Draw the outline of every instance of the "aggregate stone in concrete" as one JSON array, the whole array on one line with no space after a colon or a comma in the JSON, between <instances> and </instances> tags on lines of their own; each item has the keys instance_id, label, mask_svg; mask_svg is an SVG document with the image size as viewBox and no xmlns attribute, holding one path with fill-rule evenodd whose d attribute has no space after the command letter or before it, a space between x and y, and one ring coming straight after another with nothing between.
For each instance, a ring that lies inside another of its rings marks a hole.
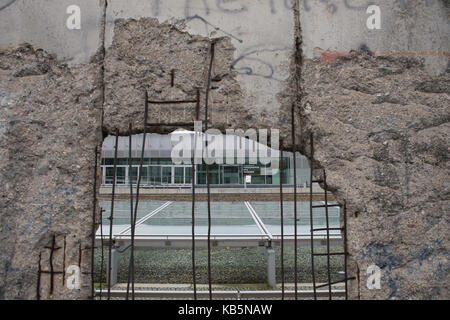
<instances>
[{"instance_id":1,"label":"aggregate stone in concrete","mask_svg":"<svg viewBox=\"0 0 450 320\"><path fill-rule=\"evenodd\" d=\"M309 156L308 135L314 132L316 148L314 163L326 169L329 188L340 203L347 202L349 249L352 266L350 274L358 278L352 282L351 298L403 299L448 299L449 270L448 209L449 73L438 67L439 76L429 76L422 62L411 58L372 55L373 47L367 42L363 52L350 53L329 63L321 59L303 61L293 39L289 63L291 74L277 97L280 107L268 113L248 101L236 71L232 69L234 44L228 35L214 35L216 44L210 95L210 128L280 128L284 139L290 135L291 105L301 119L297 126L298 140L303 152ZM91 26L101 25L97 33L102 44L92 47L93 39L86 39L86 49L81 51L93 59L82 61L86 64L69 67L60 62L80 55L63 54L58 60L45 52L54 52L53 40L32 35L2 42L2 47L14 46L0 51L0 121L0 153L1 199L0 298L36 299L37 273L40 252L43 270L48 270L50 257L56 270L81 260L82 271L88 273L91 217L92 212L94 147L101 144L101 129L106 133L128 133L128 124L132 122L135 130L143 130L143 90L147 89L153 99L177 99L195 96L198 87L201 91L201 116L204 110L212 34L198 36L156 19L114 21L114 39L104 58L102 53L105 7L98 3L101 9ZM424 50L449 51L444 39L448 31L448 2L438 0L441 12L420 10L430 2L416 1L395 1L395 26L403 31L395 33L396 38L421 41L428 46ZM83 273L83 287L79 292L63 289L61 276L56 274L52 296L48 276L42 277L41 298L88 298L89 276ZM171 112L160 106L151 109L150 122L191 120L194 106L188 104ZM382 269L381 290L367 290L367 267L374 264ZM415 22L426 30L431 24L435 29L416 39L411 36ZM302 35L297 21L293 35L299 38L296 44L307 44L305 20ZM17 40L28 41L49 51L37 50L27 45L18 46ZM48 252L54 236L56 248L52 258ZM408 52L408 41L393 50ZM167 132L169 128L157 127L154 132ZM336 38L350 35L337 30ZM171 85L171 72L174 68L174 86ZM15 8L11 4L0 15Z\"/></svg>"},{"instance_id":2,"label":"aggregate stone in concrete","mask_svg":"<svg viewBox=\"0 0 450 320\"><path fill-rule=\"evenodd\" d=\"M305 61L302 76L304 92L302 113L303 151L310 156L308 136L311 131L314 135L315 150L314 159L315 165L326 170L328 186L339 202L347 204L349 246L350 257L354 262L352 273L359 278L352 282L353 297L367 299L448 299L449 269L449 189L448 182L450 117L449 110L450 101L448 88L449 72L438 76L431 76L425 71L423 63L419 59L385 56L376 57L366 52L355 52L348 56L337 58L329 64L318 59ZM366 284L368 278L367 269L370 265L377 265L381 270L381 290L369 290Z\"/></svg>"},{"instance_id":3,"label":"aggregate stone in concrete","mask_svg":"<svg viewBox=\"0 0 450 320\"><path fill-rule=\"evenodd\" d=\"M52 56L29 45L0 51L0 89L1 101L0 178L2 182L0 204L1 212L0 235L0 299L37 299L38 264L41 253L41 270L50 272L52 264L54 271L61 272L71 264L77 265L81 262L82 272L90 272L90 260L89 253L93 204L93 192L95 147L101 140L101 95L100 66L94 63L72 68L60 63ZM66 290L61 273L54 276L53 296L50 289L50 275L42 274L40 295L43 300L52 297L85 298L89 295L90 276L83 274L81 290ZM53 237L55 237L54 255L50 256Z\"/></svg>"}]
</instances>

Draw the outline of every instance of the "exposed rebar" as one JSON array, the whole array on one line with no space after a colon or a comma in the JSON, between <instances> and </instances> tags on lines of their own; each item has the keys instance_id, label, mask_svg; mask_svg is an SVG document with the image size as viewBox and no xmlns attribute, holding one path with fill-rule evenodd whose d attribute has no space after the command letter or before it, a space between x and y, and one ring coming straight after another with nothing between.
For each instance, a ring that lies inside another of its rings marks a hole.
<instances>
[{"instance_id":1,"label":"exposed rebar","mask_svg":"<svg viewBox=\"0 0 450 320\"><path fill-rule=\"evenodd\" d=\"M295 104L292 104L291 113L291 126L292 142L293 164L293 172L294 194L294 297L296 301L298 298L298 278L297 280L298 270L297 254L298 250L297 241L298 236L297 225L298 221L297 220L297 183L296 158L296 154L295 123Z\"/></svg>"},{"instance_id":2,"label":"exposed rebar","mask_svg":"<svg viewBox=\"0 0 450 320\"><path fill-rule=\"evenodd\" d=\"M93 210L91 230L91 297L93 300L95 296L94 277L94 263L95 255L94 257L95 243L95 236L96 216L97 194L97 181L98 159L98 146L96 146L95 149L94 172L93 196ZM63 264L63 273L65 268ZM63 276L63 284L64 282L64 274ZM64 250L65 252L65 247Z\"/></svg>"},{"instance_id":3,"label":"exposed rebar","mask_svg":"<svg viewBox=\"0 0 450 320\"><path fill-rule=\"evenodd\" d=\"M108 292L108 300L110 300L111 282L112 260L111 262L112 256L112 240L113 226L114 212L115 190L116 185L117 163L118 144L119 136L119 130L117 130L116 133L115 146L114 159L113 180L112 191L111 208L109 220L110 220L109 238L108 249L109 249L108 256L108 276L107 280Z\"/></svg>"},{"instance_id":4,"label":"exposed rebar","mask_svg":"<svg viewBox=\"0 0 450 320\"><path fill-rule=\"evenodd\" d=\"M312 202L313 196L313 170L314 166L313 164L314 154L313 133L311 133L310 138L310 160L311 158L310 164L311 162L310 171L310 203L310 239L311 261L311 267L313 286L313 290L314 300L317 300L316 285L315 275L314 256L314 233L313 228L314 230L313 215L313 206Z\"/></svg>"},{"instance_id":5,"label":"exposed rebar","mask_svg":"<svg viewBox=\"0 0 450 320\"><path fill-rule=\"evenodd\" d=\"M284 263L284 223L283 200L283 182L282 184L283 169L282 152L283 151L279 150L279 177L280 199L280 216L281 238L281 259L281 288L282 300L284 300L285 296L285 286ZM280 139L280 148L282 145L282 143Z\"/></svg>"},{"instance_id":6,"label":"exposed rebar","mask_svg":"<svg viewBox=\"0 0 450 320\"><path fill-rule=\"evenodd\" d=\"M134 284L135 280L134 257L135 228L136 226L138 208L139 200L140 186L142 174L141 174L143 166L145 149L146 141L147 130L148 114L148 94L145 90L144 114L144 123L143 138L139 168L138 179L137 177L136 197L134 213L133 222L131 230L131 242L130 259L131 273L132 295L132 301L135 297L135 288Z\"/></svg>"},{"instance_id":7,"label":"exposed rebar","mask_svg":"<svg viewBox=\"0 0 450 320\"><path fill-rule=\"evenodd\" d=\"M134 223L133 204L133 183L132 150L132 134L131 136L132 129L132 125L130 122L129 127L129 133L130 131L129 140L129 155L128 159L129 163L129 177L130 199L130 226L132 227ZM127 299L128 301L131 278L132 268L132 262L135 258L130 255L129 267L127 281L127 286L126 301ZM131 179L130 177L131 174Z\"/></svg>"},{"instance_id":8,"label":"exposed rebar","mask_svg":"<svg viewBox=\"0 0 450 320\"><path fill-rule=\"evenodd\" d=\"M326 227L326 236L327 242L326 240L327 254L327 274L329 286L329 300L332 300L331 274L330 265L330 232L329 227L330 229L329 222L328 200L327 193L326 173L324 169L323 172L323 176L325 204Z\"/></svg>"},{"instance_id":9,"label":"exposed rebar","mask_svg":"<svg viewBox=\"0 0 450 320\"><path fill-rule=\"evenodd\" d=\"M208 279L209 299L212 300L212 288L211 265L211 218L210 189L209 168L209 164L205 163L206 170L207 198L208 222L208 235L207 239L208 257L208 263L207 267L208 271ZM209 130L208 129L208 112L209 94L211 83L211 78L214 59L215 51L215 44L216 43L212 42L210 48L210 61L208 73L208 78L206 90L205 107L205 131ZM206 137L205 147L208 148L208 142Z\"/></svg>"}]
</instances>

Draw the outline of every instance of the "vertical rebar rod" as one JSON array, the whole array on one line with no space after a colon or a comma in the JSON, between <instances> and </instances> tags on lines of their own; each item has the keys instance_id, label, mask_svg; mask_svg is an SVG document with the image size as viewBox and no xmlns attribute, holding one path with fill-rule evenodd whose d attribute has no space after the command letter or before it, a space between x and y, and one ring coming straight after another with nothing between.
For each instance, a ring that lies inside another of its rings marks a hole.
<instances>
[{"instance_id":1,"label":"vertical rebar rod","mask_svg":"<svg viewBox=\"0 0 450 320\"><path fill-rule=\"evenodd\" d=\"M40 300L40 290L41 274L41 253L39 253L38 271L37 286L36 299L39 300Z\"/></svg>"},{"instance_id":2,"label":"vertical rebar rod","mask_svg":"<svg viewBox=\"0 0 450 320\"><path fill-rule=\"evenodd\" d=\"M208 279L209 299L212 300L212 287L211 264L211 215L210 192L209 165L209 164L205 162L206 172L207 196L208 225L207 245L208 249L208 263L207 267L208 271ZM211 78L214 59L215 51L215 44L216 43L212 42L210 48L210 61L208 73L208 77L206 90L205 105L205 131L209 130L208 129L208 112L209 94L211 83ZM207 136L205 144L207 151L208 145Z\"/></svg>"},{"instance_id":3,"label":"vertical rebar rod","mask_svg":"<svg viewBox=\"0 0 450 320\"><path fill-rule=\"evenodd\" d=\"M197 122L199 120L200 106L200 91L199 87L196 91L196 99L197 103L196 101L195 114L195 118Z\"/></svg>"},{"instance_id":4,"label":"vertical rebar rod","mask_svg":"<svg viewBox=\"0 0 450 320\"><path fill-rule=\"evenodd\" d=\"M139 203L139 193L141 184L142 174L142 169L144 165L145 147L147 136L147 131L148 109L148 94L146 89L144 97L145 98L144 107L144 134L142 140L141 158L139 161L139 171L138 178L136 186L136 200L135 204L134 211L133 225L131 229L131 289L131 296L134 301L134 240L136 231L136 227L137 215Z\"/></svg>"},{"instance_id":5,"label":"vertical rebar rod","mask_svg":"<svg viewBox=\"0 0 450 320\"><path fill-rule=\"evenodd\" d=\"M283 200L283 183L282 179L283 173L283 164L282 153L281 149L282 143L280 139L279 161L279 177L280 199L280 215L281 237L281 253L280 251L281 257L281 282L282 300L284 300L285 296L285 287L284 264L284 223Z\"/></svg>"},{"instance_id":6,"label":"vertical rebar rod","mask_svg":"<svg viewBox=\"0 0 450 320\"><path fill-rule=\"evenodd\" d=\"M130 225L131 229L134 224L133 203L133 176L132 155L132 125L130 122L129 127L129 155L128 159L129 163L129 172L128 177L129 177L130 199ZM128 273L127 283L126 300L128 300L130 287L131 277L131 269L132 262L131 262L133 258L132 258L130 254L129 268Z\"/></svg>"},{"instance_id":7,"label":"vertical rebar rod","mask_svg":"<svg viewBox=\"0 0 450 320\"><path fill-rule=\"evenodd\" d=\"M310 164L311 162L310 171L310 203L310 238L311 260L311 267L313 286L313 290L314 300L317 300L316 285L315 275L314 256L314 234L313 227L314 229L313 218L313 173L314 167L313 162L314 154L313 133L311 133L310 138L310 160L311 158Z\"/></svg>"},{"instance_id":8,"label":"vertical rebar rod","mask_svg":"<svg viewBox=\"0 0 450 320\"><path fill-rule=\"evenodd\" d=\"M63 258L62 275L62 286L64 286L65 280L65 260L66 258L65 254L66 250L66 236L64 236L63 251ZM93 263L91 266L91 271L92 281L93 279ZM95 296L91 297L94 298L94 297Z\"/></svg>"},{"instance_id":9,"label":"vertical rebar rod","mask_svg":"<svg viewBox=\"0 0 450 320\"><path fill-rule=\"evenodd\" d=\"M348 284L347 265L347 256L348 252L347 243L347 216L346 203L344 202L343 212L344 218L344 267L345 287L345 300L348 300Z\"/></svg>"},{"instance_id":10,"label":"vertical rebar rod","mask_svg":"<svg viewBox=\"0 0 450 320\"><path fill-rule=\"evenodd\" d=\"M208 75L206 91L205 102L205 132L208 128L208 110L209 98L209 94L211 83L212 71L215 53L215 44L213 41L210 46L210 62L208 71Z\"/></svg>"},{"instance_id":11,"label":"vertical rebar rod","mask_svg":"<svg viewBox=\"0 0 450 320\"><path fill-rule=\"evenodd\" d=\"M136 225L138 208L139 200L140 188L142 173L144 159L146 140L147 131L148 115L148 94L146 90L145 92L144 115L144 125L142 146L141 153L137 182L136 193L136 198L135 205L133 222L131 230L131 251L130 255L131 269L132 296L132 300L136 299L135 298L135 288L134 284L135 280L134 255L135 230Z\"/></svg>"},{"instance_id":12,"label":"vertical rebar rod","mask_svg":"<svg viewBox=\"0 0 450 320\"><path fill-rule=\"evenodd\" d=\"M99 296L100 300L102 299L103 287L103 279L104 279L103 275L104 259L104 251L103 232L103 215L104 209L101 209L100 212L100 218L99 216L100 222L100 227L101 247L101 255L100 274L100 291Z\"/></svg>"},{"instance_id":13,"label":"vertical rebar rod","mask_svg":"<svg viewBox=\"0 0 450 320\"><path fill-rule=\"evenodd\" d=\"M192 144L193 145L191 158L192 166L191 172L192 194L192 253L191 251L192 257L192 270L193 284L194 300L197 300L197 292L196 277L195 248L195 174L196 176L195 167L195 155L197 139L197 133L194 128L194 140ZM195 118L197 122L199 118L200 96L200 91L201 90L197 89L196 96L197 104L196 102Z\"/></svg>"},{"instance_id":14,"label":"vertical rebar rod","mask_svg":"<svg viewBox=\"0 0 450 320\"><path fill-rule=\"evenodd\" d=\"M323 172L324 193L325 201L325 207L326 229L326 233L327 261L327 273L329 288L329 300L332 300L332 287L331 280L330 259L330 240L329 219L328 203L327 190L326 173L324 169Z\"/></svg>"},{"instance_id":15,"label":"vertical rebar rod","mask_svg":"<svg viewBox=\"0 0 450 320\"><path fill-rule=\"evenodd\" d=\"M210 195L210 191L209 170L209 166L210 165L206 164L206 171L207 193L207 200L208 222L208 226L207 237L208 241L207 245L208 253L208 260L207 265L208 279L209 299L212 300L212 285L211 264L211 212ZM206 145L207 147L207 142Z\"/></svg>"},{"instance_id":16,"label":"vertical rebar rod","mask_svg":"<svg viewBox=\"0 0 450 320\"><path fill-rule=\"evenodd\" d=\"M78 265L81 269L82 255L82 245L80 241L79 246L79 254Z\"/></svg>"},{"instance_id":17,"label":"vertical rebar rod","mask_svg":"<svg viewBox=\"0 0 450 320\"><path fill-rule=\"evenodd\" d=\"M108 247L109 251L108 254L108 276L107 281L108 291L108 300L110 300L111 282L112 260L111 262L112 256L112 239L114 211L115 191L116 184L117 162L118 143L119 139L119 131L117 128L116 135L115 144L114 159L113 176L112 195L110 215L109 220L110 220L109 239Z\"/></svg>"},{"instance_id":18,"label":"vertical rebar rod","mask_svg":"<svg viewBox=\"0 0 450 320\"><path fill-rule=\"evenodd\" d=\"M93 196L93 214L92 218L91 241L91 296L93 300L95 296L94 275L94 262L95 238L95 234L96 216L97 194L97 181L98 159L98 146L96 146L95 149L94 172ZM63 273L64 271L64 265L63 267ZM63 282L64 280L64 275L63 277Z\"/></svg>"},{"instance_id":19,"label":"vertical rebar rod","mask_svg":"<svg viewBox=\"0 0 450 320\"><path fill-rule=\"evenodd\" d=\"M54 272L53 261L53 257L55 246L55 235L53 235L52 240L50 255L49 259L50 269L50 294L53 294L54 284Z\"/></svg>"},{"instance_id":20,"label":"vertical rebar rod","mask_svg":"<svg viewBox=\"0 0 450 320\"><path fill-rule=\"evenodd\" d=\"M298 221L297 214L297 182L296 159L296 151L295 128L295 106L296 105L292 104L291 112L292 142L293 164L293 171L294 193L294 292L295 300L299 299L298 298L298 281L297 277L298 271L297 254L298 248L297 240L298 236L297 225Z\"/></svg>"},{"instance_id":21,"label":"vertical rebar rod","mask_svg":"<svg viewBox=\"0 0 450 320\"><path fill-rule=\"evenodd\" d=\"M192 270L193 282L194 300L197 300L196 278L196 274L195 253L195 171L194 156L192 158L191 180L192 186ZM194 139L196 139L196 135L194 132ZM194 148L193 153L193 155L195 151L195 148Z\"/></svg>"}]
</instances>

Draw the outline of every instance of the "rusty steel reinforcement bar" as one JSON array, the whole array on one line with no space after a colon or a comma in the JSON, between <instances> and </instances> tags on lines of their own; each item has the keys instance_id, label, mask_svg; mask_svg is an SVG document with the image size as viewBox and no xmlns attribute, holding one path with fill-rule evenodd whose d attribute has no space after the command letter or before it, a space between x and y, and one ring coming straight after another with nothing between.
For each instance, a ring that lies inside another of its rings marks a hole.
<instances>
[{"instance_id":1,"label":"rusty steel reinforcement bar","mask_svg":"<svg viewBox=\"0 0 450 320\"><path fill-rule=\"evenodd\" d=\"M40 300L40 291L41 273L41 253L39 253L38 268L37 286L36 299L36 300Z\"/></svg>"},{"instance_id":2,"label":"rusty steel reinforcement bar","mask_svg":"<svg viewBox=\"0 0 450 320\"><path fill-rule=\"evenodd\" d=\"M298 250L297 245L297 220L298 222L297 213L297 190L296 167L296 156L295 133L295 117L294 119L295 113L295 105L293 102L291 109L291 122L292 148L293 158L294 192L294 199L293 203L294 205L294 282L295 300L297 300L297 294L298 288L297 281L298 283L297 277L298 271L297 254Z\"/></svg>"},{"instance_id":3,"label":"rusty steel reinforcement bar","mask_svg":"<svg viewBox=\"0 0 450 320\"><path fill-rule=\"evenodd\" d=\"M326 243L327 251L327 274L329 286L329 300L332 300L331 275L330 264L330 232L329 227L330 229L329 222L328 199L327 197L328 191L327 193L326 173L324 169L323 171L324 188L325 204L326 228L326 233L327 239Z\"/></svg>"},{"instance_id":4,"label":"rusty steel reinforcement bar","mask_svg":"<svg viewBox=\"0 0 450 320\"><path fill-rule=\"evenodd\" d=\"M345 255L345 253L343 252L332 252L328 253L314 253L314 256L328 256L332 255L334 256L341 255Z\"/></svg>"},{"instance_id":5,"label":"rusty steel reinforcement bar","mask_svg":"<svg viewBox=\"0 0 450 320\"><path fill-rule=\"evenodd\" d=\"M310 239L311 261L311 270L312 274L313 288L314 300L317 300L316 287L315 271L314 260L314 235L313 228L314 230L313 221L313 207L312 203L313 195L313 174L314 166L313 164L314 154L313 133L311 133L310 138L310 161L311 165L310 166Z\"/></svg>"},{"instance_id":6,"label":"rusty steel reinforcement bar","mask_svg":"<svg viewBox=\"0 0 450 320\"><path fill-rule=\"evenodd\" d=\"M91 236L92 237L91 242L91 295L91 299L94 299L95 295L94 278L94 261L95 257L94 253L95 249L95 234L96 216L97 194L97 181L98 159L98 146L96 146L95 149L94 172L93 196L93 213L92 217ZM63 264L63 270L65 270L65 266ZM64 276L63 278L63 285L64 283ZM64 253L65 255L65 248Z\"/></svg>"},{"instance_id":7,"label":"rusty steel reinforcement bar","mask_svg":"<svg viewBox=\"0 0 450 320\"><path fill-rule=\"evenodd\" d=\"M279 180L280 180L279 184L280 194L280 216L281 238L281 273L281 297L283 301L285 298L285 286L284 263L284 224L283 201L283 186L282 181L283 169L282 152L280 149L279 154L279 170L280 176ZM282 146L282 142L280 138L280 146Z\"/></svg>"},{"instance_id":8,"label":"rusty steel reinforcement bar","mask_svg":"<svg viewBox=\"0 0 450 320\"><path fill-rule=\"evenodd\" d=\"M208 223L208 262L207 266L208 274L208 279L209 297L212 301L212 288L211 265L211 240L210 242L211 234L211 205L210 188L209 165L210 164L206 163L206 171L207 197ZM209 122L208 113L209 94L211 83L212 69L213 67L215 51L215 42L213 41L210 46L210 62L208 72L208 76L206 89L205 106L205 131L209 130L208 129L208 120ZM208 146L208 142L207 139L205 145L207 150Z\"/></svg>"},{"instance_id":9,"label":"rusty steel reinforcement bar","mask_svg":"<svg viewBox=\"0 0 450 320\"><path fill-rule=\"evenodd\" d=\"M138 175L137 179L136 194L136 199L133 219L131 222L131 239L130 262L129 271L131 274L132 298L134 301L135 295L135 277L134 258L135 236L135 231L137 219L138 206L139 202L140 187L141 179L141 174L143 166L145 149L147 129L148 113L148 94L145 89L144 113L144 117L143 122L144 126L142 147Z\"/></svg>"},{"instance_id":10,"label":"rusty steel reinforcement bar","mask_svg":"<svg viewBox=\"0 0 450 320\"><path fill-rule=\"evenodd\" d=\"M129 176L132 175L129 178L130 196L130 225L133 226L134 224L133 203L133 184L132 151L132 134L131 136L132 129L132 125L130 122L129 127L129 133L130 131L129 140L129 155L128 159L129 165ZM132 268L135 266L132 266L133 257L131 254L130 256L128 273L127 282L127 289L126 300L128 300L130 287Z\"/></svg>"},{"instance_id":11,"label":"rusty steel reinforcement bar","mask_svg":"<svg viewBox=\"0 0 450 320\"><path fill-rule=\"evenodd\" d=\"M343 212L344 216L343 218L344 222L344 228L343 226L344 235L344 253L345 251L344 260L344 267L345 287L345 300L348 300L348 281L347 258L348 254L347 243L347 214L346 203L344 202Z\"/></svg>"},{"instance_id":12,"label":"rusty steel reinforcement bar","mask_svg":"<svg viewBox=\"0 0 450 320\"><path fill-rule=\"evenodd\" d=\"M197 100L148 100L148 103L151 104L161 104L165 105L172 104L186 104L197 103Z\"/></svg>"},{"instance_id":13,"label":"rusty steel reinforcement bar","mask_svg":"<svg viewBox=\"0 0 450 320\"><path fill-rule=\"evenodd\" d=\"M62 286L64 286L65 280L65 264L66 254L65 256L66 250L66 236L64 236L63 249L63 260L62 273L63 271L62 278ZM91 269L91 276L93 280L93 273ZM95 233L94 235L94 245L95 243ZM92 296L92 300L93 298L95 296ZM95 288L94 291L95 293Z\"/></svg>"},{"instance_id":14,"label":"rusty steel reinforcement bar","mask_svg":"<svg viewBox=\"0 0 450 320\"><path fill-rule=\"evenodd\" d=\"M195 118L197 122L199 120L200 104L201 103L200 98L200 90L201 89L197 88L196 93L196 98L197 100L195 110Z\"/></svg>"},{"instance_id":15,"label":"rusty steel reinforcement bar","mask_svg":"<svg viewBox=\"0 0 450 320\"><path fill-rule=\"evenodd\" d=\"M328 260L331 255L344 255L344 278L339 280L333 281L328 276L328 282L314 287L317 289L328 286L329 288L333 285L340 283L344 283L345 285L344 295L346 301L348 298L348 281L356 279L353 277L348 277L347 262L348 251L347 250L347 226L346 207L345 202L343 208L343 212L344 228L328 228L328 230L339 229L344 232L344 252L329 252L329 249L327 249L327 253L318 253L314 255L319 256L327 256ZM329 289L329 296L332 297L332 293ZM326 183L326 179L324 175L324 183ZM327 241L327 245L329 244Z\"/></svg>"},{"instance_id":16,"label":"rusty steel reinforcement bar","mask_svg":"<svg viewBox=\"0 0 450 320\"><path fill-rule=\"evenodd\" d=\"M105 242L101 241L101 256L100 275L100 289L99 294L100 300L102 299L103 285L103 276L104 256L104 243ZM100 211L100 218L99 216L100 222L100 234L102 240L103 238L103 212L106 210L102 209Z\"/></svg>"},{"instance_id":17,"label":"rusty steel reinforcement bar","mask_svg":"<svg viewBox=\"0 0 450 320\"><path fill-rule=\"evenodd\" d=\"M111 283L112 265L112 244L113 240L112 240L114 212L114 202L116 182L117 166L118 141L119 139L119 132L117 129L116 134L115 145L114 160L113 179L112 194L111 203L110 218L109 216L110 224L109 234L108 255L108 271L107 284L108 300L110 300Z\"/></svg>"},{"instance_id":18,"label":"rusty steel reinforcement bar","mask_svg":"<svg viewBox=\"0 0 450 320\"><path fill-rule=\"evenodd\" d=\"M55 248L55 235L53 235L52 240L49 262L50 266L50 294L53 294L54 284L54 273L53 260L53 256Z\"/></svg>"},{"instance_id":19,"label":"rusty steel reinforcement bar","mask_svg":"<svg viewBox=\"0 0 450 320\"><path fill-rule=\"evenodd\" d=\"M42 258L42 252L39 253L38 270L38 274L36 292L36 299L39 300L41 299L40 290L41 292L41 275L44 274L49 274L50 276L50 295L53 294L54 282L54 275L57 274L62 274L62 275L64 279L64 271L54 271L53 262L53 255L55 250L58 250L62 248L60 247L55 247L56 241L56 236L54 235L53 234L52 239L51 246L47 246L43 247L50 250L49 262L49 266L50 270L42 270L41 264Z\"/></svg>"},{"instance_id":20,"label":"rusty steel reinforcement bar","mask_svg":"<svg viewBox=\"0 0 450 320\"><path fill-rule=\"evenodd\" d=\"M316 288L320 288L341 283L345 283L349 280L351 280L355 279L355 277L351 277L349 278L345 277L345 278L338 280L330 282L329 282L322 284L316 286ZM347 296L347 292L345 292L346 294Z\"/></svg>"},{"instance_id":21,"label":"rusty steel reinforcement bar","mask_svg":"<svg viewBox=\"0 0 450 320\"><path fill-rule=\"evenodd\" d=\"M338 204L326 204L322 205L313 205L312 208L325 208L336 207L340 207L340 205ZM325 181L322 181L322 183L325 183Z\"/></svg>"},{"instance_id":22,"label":"rusty steel reinforcement bar","mask_svg":"<svg viewBox=\"0 0 450 320\"><path fill-rule=\"evenodd\" d=\"M197 300L197 291L196 274L195 251L195 165L194 156L197 145L196 146L197 140L197 134L194 130L194 139L193 146L194 146L191 157L192 167L191 171L192 195L192 245L191 249L192 261L192 266L193 288L193 296L194 300ZM200 96L200 91L198 88L196 91L196 101L195 118L197 122L199 118Z\"/></svg>"},{"instance_id":23,"label":"rusty steel reinforcement bar","mask_svg":"<svg viewBox=\"0 0 450 320\"><path fill-rule=\"evenodd\" d=\"M192 122L177 122L173 123L148 123L147 122L146 127L156 127L154 126L163 127L194 127L194 123Z\"/></svg>"},{"instance_id":24,"label":"rusty steel reinforcement bar","mask_svg":"<svg viewBox=\"0 0 450 320\"><path fill-rule=\"evenodd\" d=\"M192 183L192 247L191 251L192 259L192 268L193 286L193 290L194 300L197 300L197 296L196 275L195 252L195 170L194 157L192 157L192 177L191 175ZM194 138L195 140L195 135Z\"/></svg>"}]
</instances>

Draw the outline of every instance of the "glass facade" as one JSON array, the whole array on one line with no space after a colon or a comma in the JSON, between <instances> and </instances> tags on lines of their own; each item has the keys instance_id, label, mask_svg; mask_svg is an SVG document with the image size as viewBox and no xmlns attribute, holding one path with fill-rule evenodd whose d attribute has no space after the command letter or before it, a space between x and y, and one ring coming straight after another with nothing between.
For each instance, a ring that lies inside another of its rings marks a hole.
<instances>
[{"instance_id":1,"label":"glass facade","mask_svg":"<svg viewBox=\"0 0 450 320\"><path fill-rule=\"evenodd\" d=\"M116 185L129 185L130 179L133 184L137 184L138 175L141 174L141 186L146 187L190 186L192 182L192 166L184 164L182 165L174 164L171 159L163 158L152 159L146 158L143 163L142 172L139 172L139 167L140 159L132 159L132 174L128 164L128 159L120 158L117 161L117 168ZM258 186L278 185L280 181L280 173L277 168L272 172L270 166L250 164L231 165L225 164L211 164L209 168L210 185L214 186L235 187L251 185ZM113 184L114 164L114 159L105 157L102 161L102 186L109 186ZM283 184L292 184L292 157L283 157L283 176L282 178ZM195 181L196 185L206 185L206 164L196 165ZM305 170L298 167L297 171ZM298 184L304 184L300 180Z\"/></svg>"}]
</instances>

